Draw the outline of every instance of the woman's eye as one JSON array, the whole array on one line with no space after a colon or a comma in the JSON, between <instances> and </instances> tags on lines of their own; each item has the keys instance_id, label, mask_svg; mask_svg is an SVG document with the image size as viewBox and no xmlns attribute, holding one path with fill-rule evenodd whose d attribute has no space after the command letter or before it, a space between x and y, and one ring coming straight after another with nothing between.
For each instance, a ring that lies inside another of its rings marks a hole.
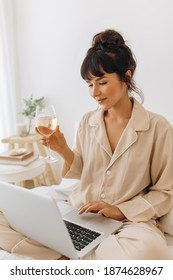
<instances>
[{"instance_id":1,"label":"woman's eye","mask_svg":"<svg viewBox=\"0 0 173 280\"><path fill-rule=\"evenodd\" d=\"M88 87L92 87L93 85L92 84L88 84Z\"/></svg>"},{"instance_id":2,"label":"woman's eye","mask_svg":"<svg viewBox=\"0 0 173 280\"><path fill-rule=\"evenodd\" d=\"M98 84L103 85L107 84L107 82L101 82Z\"/></svg>"}]
</instances>

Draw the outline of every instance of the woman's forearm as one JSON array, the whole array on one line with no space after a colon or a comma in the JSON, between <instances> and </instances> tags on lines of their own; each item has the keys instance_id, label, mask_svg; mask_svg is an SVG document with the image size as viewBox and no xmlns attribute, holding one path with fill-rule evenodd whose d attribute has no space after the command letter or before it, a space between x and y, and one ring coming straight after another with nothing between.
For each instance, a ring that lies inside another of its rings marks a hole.
<instances>
[{"instance_id":1,"label":"woman's forearm","mask_svg":"<svg viewBox=\"0 0 173 280\"><path fill-rule=\"evenodd\" d=\"M74 152L70 149L68 145L66 145L62 152L59 153L62 158L64 159L64 163L70 167L73 161L74 157Z\"/></svg>"}]
</instances>

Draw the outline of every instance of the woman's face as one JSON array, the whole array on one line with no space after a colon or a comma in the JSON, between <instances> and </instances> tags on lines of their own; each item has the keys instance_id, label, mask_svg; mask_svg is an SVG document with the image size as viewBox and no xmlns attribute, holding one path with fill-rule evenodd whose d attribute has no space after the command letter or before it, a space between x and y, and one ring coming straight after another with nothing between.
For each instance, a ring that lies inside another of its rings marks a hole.
<instances>
[{"instance_id":1,"label":"woman's face","mask_svg":"<svg viewBox=\"0 0 173 280\"><path fill-rule=\"evenodd\" d=\"M98 103L100 107L104 110L108 110L113 107L117 107L120 103L124 97L127 98L127 92L128 92L126 83L120 80L119 76L115 73L103 73L105 74L101 77L96 77L94 75L91 79L86 81L87 82L89 86L90 94Z\"/></svg>"}]
</instances>

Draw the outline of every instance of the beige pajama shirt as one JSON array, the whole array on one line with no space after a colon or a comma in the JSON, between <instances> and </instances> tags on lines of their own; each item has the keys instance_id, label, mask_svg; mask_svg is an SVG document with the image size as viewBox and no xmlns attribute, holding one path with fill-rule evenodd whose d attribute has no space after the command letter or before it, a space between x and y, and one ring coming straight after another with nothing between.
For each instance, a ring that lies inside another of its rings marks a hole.
<instances>
[{"instance_id":1,"label":"beige pajama shirt","mask_svg":"<svg viewBox=\"0 0 173 280\"><path fill-rule=\"evenodd\" d=\"M106 132L102 110L97 110L89 113L84 116L81 122L77 133L76 142L74 149L75 156L70 169L64 164L63 175L66 178L80 179L80 185L73 190L69 198L69 203L78 207L87 202L93 200L104 200L109 203L118 207L127 218L124 222L122 227L117 234L110 236L102 242L90 256L91 259L169 259L169 256L165 240L159 224L158 218L168 213L172 206L173 200L173 131L171 125L161 116L147 111L138 102L134 100L132 115L125 129L113 154L110 147ZM19 253L27 247L26 255L30 255L33 248L41 247L22 236L19 248L15 247L15 252ZM42 253L42 257L46 259L46 251L49 258L58 258L54 251L52 251L43 247ZM4 235L1 239L2 233L3 221L0 226L0 247L6 249ZM6 226L6 230L9 233L5 236L11 241L14 237L13 244L13 248L16 242L14 233L10 235L10 229ZM34 258L41 258L38 251ZM7 251L12 251L9 246Z\"/></svg>"},{"instance_id":2,"label":"beige pajama shirt","mask_svg":"<svg viewBox=\"0 0 173 280\"><path fill-rule=\"evenodd\" d=\"M70 168L64 166L63 173L66 178L74 178L82 180L80 186L73 191L69 198L70 203L79 207L88 201L101 199L119 208L127 218L128 222L125 222L119 233L108 237L96 250L90 258L107 259L159 259L169 258L164 237L161 231L157 218L169 212L173 202L173 130L170 124L161 116L147 111L138 102L134 100L132 115L125 129L113 154L107 136L102 111L98 110L88 113L83 117L78 130L75 148L74 146L75 157Z\"/></svg>"}]
</instances>

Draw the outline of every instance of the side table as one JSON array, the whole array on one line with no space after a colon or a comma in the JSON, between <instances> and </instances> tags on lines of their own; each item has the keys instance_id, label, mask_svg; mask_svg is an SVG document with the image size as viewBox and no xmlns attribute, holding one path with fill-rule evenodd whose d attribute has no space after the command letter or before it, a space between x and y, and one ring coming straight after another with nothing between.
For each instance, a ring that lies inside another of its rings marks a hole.
<instances>
[{"instance_id":1,"label":"side table","mask_svg":"<svg viewBox=\"0 0 173 280\"><path fill-rule=\"evenodd\" d=\"M45 147L41 144L40 143L40 139L39 135L35 134L31 134L25 137L18 136L16 135L5 138L1 140L3 144L8 144L8 150L14 149L17 148L25 148L29 150L34 152L35 154L39 154L43 156L47 155L46 154L46 150ZM35 161L29 165L24 167L19 166L21 167L15 165L15 168L18 167L18 170L22 168L29 171L33 170L33 175L35 175L36 169L41 171L41 167L45 166L43 174L44 178L44 184L47 185L52 185L57 183L53 173L53 171L50 164L48 163L44 163L43 165L43 161L37 160ZM2 178L1 176L3 175L1 170L0 180ZM9 177L10 177L10 173L7 172ZM19 181L24 181L27 179L23 180L23 179ZM7 169L8 171L9 167L9 165ZM35 169L35 174L34 171L34 167ZM31 170L28 169L32 168L31 169ZM37 182L33 183L36 184L36 183ZM2 164L1 167L2 169Z\"/></svg>"},{"instance_id":2,"label":"side table","mask_svg":"<svg viewBox=\"0 0 173 280\"><path fill-rule=\"evenodd\" d=\"M16 185L25 186L25 182L29 180L32 180L33 182L33 187L36 187L41 185L45 182L44 181L45 163L40 160L36 160L26 166L14 165L0 164L0 180L5 181L11 183L15 183Z\"/></svg>"}]
</instances>

